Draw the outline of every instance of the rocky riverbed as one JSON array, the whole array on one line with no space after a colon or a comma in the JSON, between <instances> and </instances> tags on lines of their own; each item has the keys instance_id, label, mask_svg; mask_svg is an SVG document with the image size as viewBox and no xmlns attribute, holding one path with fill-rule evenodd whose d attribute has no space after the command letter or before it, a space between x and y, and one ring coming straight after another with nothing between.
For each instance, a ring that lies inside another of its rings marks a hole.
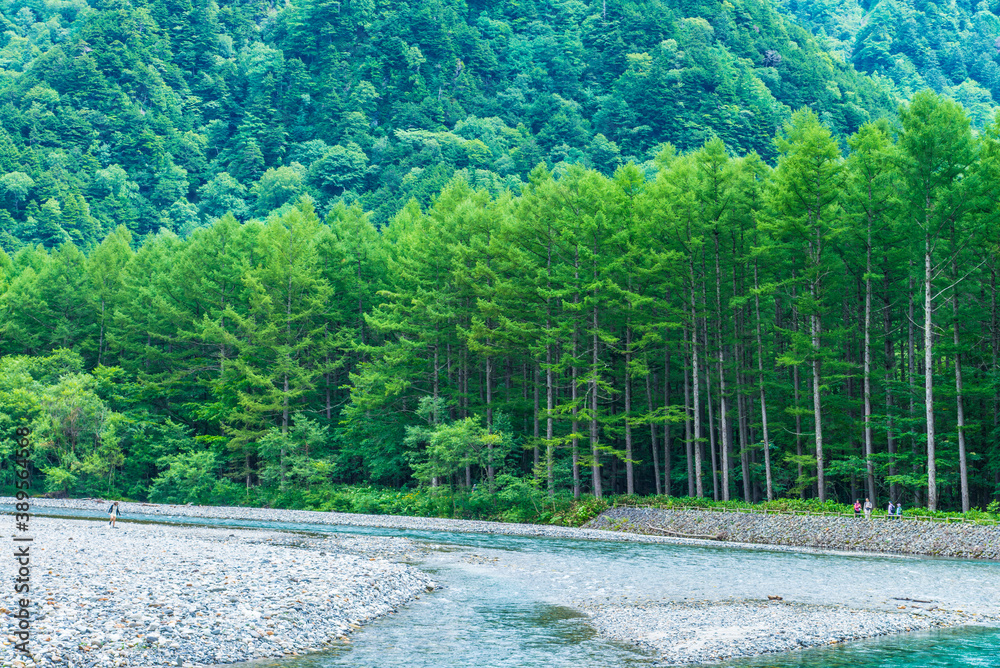
<instances>
[{"instance_id":1,"label":"rocky riverbed","mask_svg":"<svg viewBox=\"0 0 1000 668\"><path fill-rule=\"evenodd\" d=\"M747 544L898 554L993 560L1000 560L1000 526L982 526L964 523L944 523L898 519L874 518L870 520L848 517L658 509L622 507L610 509L588 524L588 528L661 536L666 532Z\"/></svg>"},{"instance_id":2,"label":"rocky riverbed","mask_svg":"<svg viewBox=\"0 0 1000 668\"><path fill-rule=\"evenodd\" d=\"M674 603L645 606L608 606L586 609L595 628L606 636L653 651L662 664L671 666L712 663L728 659L771 654L892 634L950 625L949 618L879 612L836 606L808 605L775 601L742 601L736 602Z\"/></svg>"},{"instance_id":3,"label":"rocky riverbed","mask_svg":"<svg viewBox=\"0 0 1000 668\"><path fill-rule=\"evenodd\" d=\"M123 519L114 530L104 522L34 517L32 647L35 666L89 667L221 664L306 653L348 642L352 631L438 586L428 574L399 562L416 561L444 573L456 563L484 578L504 578L520 597L583 610L602 636L642 646L671 666L761 654L931 627L972 623L1000 626L1000 609L995 603L992 564L976 564L976 573L957 573L945 562L885 559L780 554L764 540L766 527L727 535L756 550L689 550L668 545L720 546L720 542L633 533L644 526L671 526L684 533L731 530L688 517L673 524L654 510L614 509L586 529L435 519L243 508L223 508L122 503ZM174 525L130 521L138 515L334 525L493 534L483 547L430 550L427 544L402 538ZM851 549L851 545L807 538L823 527L798 528L802 518L783 516L786 544L776 549L794 553ZM105 501L32 499L33 513L64 508L104 513ZM13 635L0 637L0 666L33 666L14 652ZM592 544L556 540L524 543L520 537L595 540ZM783 593L785 601L767 602L768 593Z\"/></svg>"},{"instance_id":4,"label":"rocky riverbed","mask_svg":"<svg viewBox=\"0 0 1000 668\"><path fill-rule=\"evenodd\" d=\"M400 605L436 587L434 581L420 570L394 561L408 558L419 549L406 539L308 535L285 532L124 523L112 528L105 522L32 518L31 648L34 661L15 653L13 634L0 637L2 666L184 666L225 663L314 651L347 640L350 633L372 619L394 613Z\"/></svg>"},{"instance_id":5,"label":"rocky riverbed","mask_svg":"<svg viewBox=\"0 0 1000 668\"><path fill-rule=\"evenodd\" d=\"M783 652L929 628L951 625L955 620L944 615L899 614L855 609L842 606L822 606L770 601L741 601L734 602L672 603L636 606L604 606L585 609L596 629L605 636L651 650L664 665L706 664L736 658Z\"/></svg>"}]
</instances>

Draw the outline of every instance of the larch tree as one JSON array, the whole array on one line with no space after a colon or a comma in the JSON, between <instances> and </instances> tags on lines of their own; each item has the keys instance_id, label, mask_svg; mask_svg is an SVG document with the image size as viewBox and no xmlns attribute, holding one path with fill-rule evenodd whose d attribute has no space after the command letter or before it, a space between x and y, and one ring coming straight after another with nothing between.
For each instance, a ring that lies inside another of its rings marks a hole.
<instances>
[{"instance_id":1,"label":"larch tree","mask_svg":"<svg viewBox=\"0 0 1000 668\"><path fill-rule=\"evenodd\" d=\"M970 205L968 182L965 177L976 156L976 146L971 131L969 120L961 106L930 91L921 91L899 112L903 130L899 142L901 153L900 166L905 212L908 221L920 234L918 245L922 269L924 408L926 431L928 510L936 510L938 505L937 450L934 391L935 353L935 313L938 297L949 288L939 289L941 275L950 268L952 254L946 237L964 225Z\"/></svg>"},{"instance_id":2,"label":"larch tree","mask_svg":"<svg viewBox=\"0 0 1000 668\"><path fill-rule=\"evenodd\" d=\"M795 247L806 260L802 278L807 289L799 298L800 310L808 316L815 452L817 471L818 499L824 503L828 492L825 474L822 401L823 319L825 304L824 280L832 269L827 247L830 240L838 231L838 203L842 179L842 162L839 149L829 130L810 109L796 111L776 139L779 157L768 196L768 203L773 221L773 233L786 243Z\"/></svg>"}]
</instances>

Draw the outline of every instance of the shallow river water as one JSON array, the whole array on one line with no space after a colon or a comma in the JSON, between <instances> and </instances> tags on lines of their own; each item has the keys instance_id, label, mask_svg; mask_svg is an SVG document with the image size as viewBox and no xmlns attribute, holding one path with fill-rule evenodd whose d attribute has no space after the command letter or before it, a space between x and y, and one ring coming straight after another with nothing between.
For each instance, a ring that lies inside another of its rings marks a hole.
<instances>
[{"instance_id":1,"label":"shallow river water","mask_svg":"<svg viewBox=\"0 0 1000 668\"><path fill-rule=\"evenodd\" d=\"M357 631L346 647L310 656L252 664L288 668L427 668L488 666L573 668L656 665L651 654L597 637L576 605L740 599L779 595L790 601L895 610L901 599L933 600L941 609L1000 615L1000 563L954 560L797 553L672 545L518 537L450 532L399 530L324 525L129 515L134 520L408 537L434 546L418 565L432 572L444 587ZM1000 628L966 627L942 631L924 632L722 664L727 667L818 668L822 667L891 668L1000 666ZM58 511L61 516L98 516L86 511Z\"/></svg>"}]
</instances>

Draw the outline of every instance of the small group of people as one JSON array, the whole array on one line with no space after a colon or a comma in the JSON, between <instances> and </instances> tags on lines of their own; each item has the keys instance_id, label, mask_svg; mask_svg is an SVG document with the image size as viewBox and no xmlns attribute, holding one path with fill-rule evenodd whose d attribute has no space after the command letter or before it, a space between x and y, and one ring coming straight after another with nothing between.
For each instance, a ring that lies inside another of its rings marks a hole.
<instances>
[{"instance_id":1,"label":"small group of people","mask_svg":"<svg viewBox=\"0 0 1000 668\"><path fill-rule=\"evenodd\" d=\"M871 519L874 506L868 497L863 504L857 498L854 505L855 517L860 517L861 513L864 512L865 519ZM890 500L887 507L887 518L900 518L902 514L902 503L895 504Z\"/></svg>"},{"instance_id":2,"label":"small group of people","mask_svg":"<svg viewBox=\"0 0 1000 668\"><path fill-rule=\"evenodd\" d=\"M900 518L902 513L902 503L895 504L890 500L887 507L887 517L890 518L897 517L895 518Z\"/></svg>"}]
</instances>

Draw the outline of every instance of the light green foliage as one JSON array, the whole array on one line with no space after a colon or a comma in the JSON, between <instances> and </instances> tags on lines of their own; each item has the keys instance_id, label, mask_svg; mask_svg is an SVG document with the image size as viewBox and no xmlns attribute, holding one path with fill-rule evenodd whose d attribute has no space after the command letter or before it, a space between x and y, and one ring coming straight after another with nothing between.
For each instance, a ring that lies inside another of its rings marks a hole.
<instances>
[{"instance_id":1,"label":"light green foliage","mask_svg":"<svg viewBox=\"0 0 1000 668\"><path fill-rule=\"evenodd\" d=\"M229 482L218 477L219 467L215 454L208 451L181 454L162 459L159 464L166 467L165 471L154 480L149 492L150 500L161 503L184 504L189 503L230 505L240 500L240 489Z\"/></svg>"},{"instance_id":2,"label":"light green foliage","mask_svg":"<svg viewBox=\"0 0 1000 668\"><path fill-rule=\"evenodd\" d=\"M226 172L222 172L199 189L200 206L202 214L210 218L220 217L228 213L240 219L247 217L249 210L245 198L247 188Z\"/></svg>"},{"instance_id":3,"label":"light green foliage","mask_svg":"<svg viewBox=\"0 0 1000 668\"><path fill-rule=\"evenodd\" d=\"M252 193L255 198L254 210L257 214L262 216L298 198L304 187L304 181L303 177L304 169L298 162L291 165L268 169L252 189Z\"/></svg>"},{"instance_id":4,"label":"light green foliage","mask_svg":"<svg viewBox=\"0 0 1000 668\"><path fill-rule=\"evenodd\" d=\"M484 426L480 417L474 416L451 422L441 420L445 409L442 401L425 397L420 401L417 414L427 422L427 426L412 426L407 428L404 443L410 450L407 454L415 478L425 483L437 485L439 480L446 480L467 466L486 467L490 457L502 462L506 454L502 446L509 444L502 432L491 431Z\"/></svg>"},{"instance_id":5,"label":"light green foliage","mask_svg":"<svg viewBox=\"0 0 1000 668\"><path fill-rule=\"evenodd\" d=\"M330 481L335 464L321 455L326 452L329 436L325 427L299 413L292 416L292 425L285 434L279 427L272 428L258 443L258 453L265 463L260 472L261 481L267 486L278 486L282 491L288 487L307 490L314 485L321 485Z\"/></svg>"}]
</instances>

